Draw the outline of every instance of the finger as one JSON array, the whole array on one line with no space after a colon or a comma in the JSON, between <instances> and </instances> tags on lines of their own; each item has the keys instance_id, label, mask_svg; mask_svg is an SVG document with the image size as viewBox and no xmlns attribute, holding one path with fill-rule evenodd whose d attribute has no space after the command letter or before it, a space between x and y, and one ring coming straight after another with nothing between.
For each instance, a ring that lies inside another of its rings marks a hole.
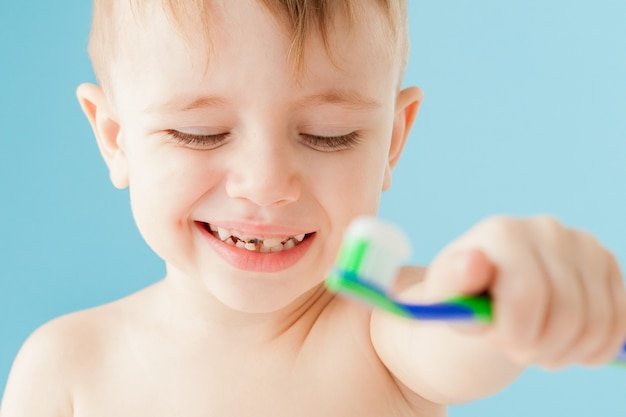
<instances>
[{"instance_id":1,"label":"finger","mask_svg":"<svg viewBox=\"0 0 626 417\"><path fill-rule=\"evenodd\" d=\"M604 339L598 342L598 347L587 355L582 361L584 364L594 366L601 365L615 358L617 353L621 350L623 345L626 340L626 292L624 288L624 281L618 264L614 256L610 252L606 252L607 271L607 295L611 309L610 313L611 317L607 320L607 333L604 335Z\"/></svg>"},{"instance_id":2,"label":"finger","mask_svg":"<svg viewBox=\"0 0 626 417\"><path fill-rule=\"evenodd\" d=\"M537 363L542 366L553 369L558 369L569 363L580 360L581 350L585 346L590 347L588 339L590 314L600 314L598 309L597 302L604 294L599 293L599 287L591 285L586 265L593 264L593 273L597 275L598 265L595 246L589 244L589 238L574 230L565 231L561 229L560 233L548 233L544 250L554 287L554 299L543 334L542 347L538 351ZM554 256L562 252L566 257ZM562 259L576 260L566 262Z\"/></svg>"},{"instance_id":3,"label":"finger","mask_svg":"<svg viewBox=\"0 0 626 417\"><path fill-rule=\"evenodd\" d=\"M614 265L613 263L614 270L612 277L612 289L611 294L614 296L616 312L615 331L615 342L618 346L614 352L621 353L623 348L626 352L626 283L624 280L624 276L620 269L619 265L613 256Z\"/></svg>"},{"instance_id":4,"label":"finger","mask_svg":"<svg viewBox=\"0 0 626 417\"><path fill-rule=\"evenodd\" d=\"M548 280L546 271L534 252L529 252L525 254L520 249L516 263L510 265L506 270L502 270L493 288L494 310L494 341L502 347L510 351L513 357L520 362L526 362L529 353L536 344L542 331L552 295Z\"/></svg>"},{"instance_id":5,"label":"finger","mask_svg":"<svg viewBox=\"0 0 626 417\"><path fill-rule=\"evenodd\" d=\"M428 270L425 282L425 297L428 301L435 302L441 301L457 295L473 295L482 293L489 289L496 277L496 267L480 249L463 249L457 248L444 253L436 259Z\"/></svg>"},{"instance_id":6,"label":"finger","mask_svg":"<svg viewBox=\"0 0 626 417\"><path fill-rule=\"evenodd\" d=\"M468 296L483 294L488 293L491 286L494 281L497 274L497 267L490 261L482 250L478 249L472 249L459 259L459 276L458 280L459 288L458 294ZM452 323L452 325L457 331L461 331L467 334L480 334L488 331L489 326L488 323L478 322L461 322L457 323Z\"/></svg>"},{"instance_id":7,"label":"finger","mask_svg":"<svg viewBox=\"0 0 626 417\"><path fill-rule=\"evenodd\" d=\"M610 292L610 268L606 250L601 247L597 241L590 236L584 235L581 241L582 249L578 256L585 261L580 265L583 288L586 299L586 312L582 331L579 336L563 354L562 358L558 359L562 364L577 362L584 362L593 354L605 348L609 338L613 324L613 298Z\"/></svg>"},{"instance_id":8,"label":"finger","mask_svg":"<svg viewBox=\"0 0 626 417\"><path fill-rule=\"evenodd\" d=\"M551 368L561 368L562 359L571 348L572 344L578 340L586 329L586 315L589 303L582 280L582 275L580 271L568 264L553 260L546 262L547 273L549 277L549 284L552 288L550 301L543 327L539 335L539 340L535 348L536 355L530 361Z\"/></svg>"},{"instance_id":9,"label":"finger","mask_svg":"<svg viewBox=\"0 0 626 417\"><path fill-rule=\"evenodd\" d=\"M478 249L471 249L458 259L459 276L457 281L459 288L459 293L465 295L475 295L487 292L492 284L497 274L497 267L490 261L482 250Z\"/></svg>"}]
</instances>

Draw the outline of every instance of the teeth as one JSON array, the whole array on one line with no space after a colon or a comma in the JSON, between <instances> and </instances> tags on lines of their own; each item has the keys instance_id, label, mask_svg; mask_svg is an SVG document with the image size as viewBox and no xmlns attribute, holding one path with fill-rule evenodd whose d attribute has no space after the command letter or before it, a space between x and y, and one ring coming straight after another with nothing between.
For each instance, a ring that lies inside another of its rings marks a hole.
<instances>
[{"instance_id":1,"label":"teeth","mask_svg":"<svg viewBox=\"0 0 626 417\"><path fill-rule=\"evenodd\" d=\"M211 225L207 223L206 228L211 231L213 235L217 237L224 242L229 245L235 246L239 248L254 252L269 253L276 253L285 250L289 250L293 248L303 241L307 234L301 234L290 237L269 237L267 238L245 235L240 232Z\"/></svg>"},{"instance_id":2,"label":"teeth","mask_svg":"<svg viewBox=\"0 0 626 417\"><path fill-rule=\"evenodd\" d=\"M282 240L279 238L268 238L263 240L263 244L269 248L280 245L282 244Z\"/></svg>"},{"instance_id":3,"label":"teeth","mask_svg":"<svg viewBox=\"0 0 626 417\"><path fill-rule=\"evenodd\" d=\"M232 234L228 231L225 229L218 227L217 230L220 240L224 241L232 236Z\"/></svg>"},{"instance_id":4,"label":"teeth","mask_svg":"<svg viewBox=\"0 0 626 417\"><path fill-rule=\"evenodd\" d=\"M273 253L277 253L283 251L283 245L277 245L279 246L274 246L270 248L270 252Z\"/></svg>"}]
</instances>

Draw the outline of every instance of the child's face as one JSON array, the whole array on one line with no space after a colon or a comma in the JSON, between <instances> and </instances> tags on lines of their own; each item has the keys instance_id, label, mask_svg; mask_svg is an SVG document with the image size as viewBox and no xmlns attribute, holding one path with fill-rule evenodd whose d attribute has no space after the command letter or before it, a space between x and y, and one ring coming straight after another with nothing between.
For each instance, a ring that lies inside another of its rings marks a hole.
<instances>
[{"instance_id":1,"label":"child's face","mask_svg":"<svg viewBox=\"0 0 626 417\"><path fill-rule=\"evenodd\" d=\"M388 185L390 165L402 149L406 116L396 108L399 66L388 57L387 33L373 25L367 28L357 22L350 34L342 24L331 39L334 62L328 57L320 40L312 34L307 45L303 71L296 80L289 56L290 41L273 16L255 2L225 2L213 15L212 48L207 67L207 53L201 48L186 44L163 16L157 15L129 42L131 55L117 63L113 70L114 117L120 127L119 150L108 165L122 177L127 174L134 217L146 241L168 263L168 276L192 278L225 304L236 309L259 312L281 309L320 283L335 257L345 225L356 215L376 213L381 191ZM224 228L223 235L234 235L248 243L249 250L222 241L210 228ZM287 241L286 245L276 246L277 241ZM260 253L279 249L281 253Z\"/></svg>"}]
</instances>

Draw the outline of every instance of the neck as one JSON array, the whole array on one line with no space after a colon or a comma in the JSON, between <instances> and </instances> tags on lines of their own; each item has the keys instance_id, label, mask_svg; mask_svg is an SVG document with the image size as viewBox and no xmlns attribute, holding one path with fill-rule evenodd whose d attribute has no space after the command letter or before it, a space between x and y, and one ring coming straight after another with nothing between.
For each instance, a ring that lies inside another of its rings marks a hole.
<instances>
[{"instance_id":1,"label":"neck","mask_svg":"<svg viewBox=\"0 0 626 417\"><path fill-rule=\"evenodd\" d=\"M226 305L218 299L201 283L168 269L168 273L163 281L158 284L161 288L159 300L161 305L158 309L162 314L161 318L170 328L200 337L208 337L212 340L222 340L226 343L238 342L252 344L262 344L289 337L304 339L332 297L326 290L323 284L319 284L294 300L286 306L275 311L259 313L239 311Z\"/></svg>"}]
</instances>

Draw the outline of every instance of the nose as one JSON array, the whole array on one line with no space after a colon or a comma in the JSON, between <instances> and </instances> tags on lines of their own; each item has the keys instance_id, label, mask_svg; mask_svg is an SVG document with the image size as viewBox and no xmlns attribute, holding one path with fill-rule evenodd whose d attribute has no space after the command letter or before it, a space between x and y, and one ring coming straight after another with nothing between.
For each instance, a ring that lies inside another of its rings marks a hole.
<instances>
[{"instance_id":1,"label":"nose","mask_svg":"<svg viewBox=\"0 0 626 417\"><path fill-rule=\"evenodd\" d=\"M282 206L294 202L300 197L301 189L298 172L298 166L293 150L289 144L258 140L251 143L243 139L235 151L236 155L232 160L226 184L226 191L230 198L250 201L256 205L264 207L275 206Z\"/></svg>"}]
</instances>

